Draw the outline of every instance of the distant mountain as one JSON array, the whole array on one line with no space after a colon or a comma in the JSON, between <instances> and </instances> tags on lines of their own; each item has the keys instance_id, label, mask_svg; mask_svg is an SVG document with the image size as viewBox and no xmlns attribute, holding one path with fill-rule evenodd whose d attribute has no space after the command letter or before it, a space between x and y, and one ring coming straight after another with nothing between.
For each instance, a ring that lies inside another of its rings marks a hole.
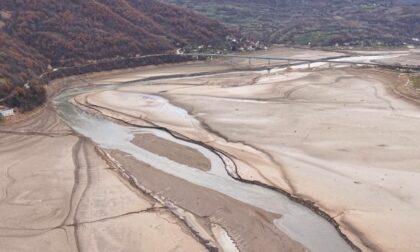
<instances>
[{"instance_id":1,"label":"distant mountain","mask_svg":"<svg viewBox=\"0 0 420 252\"><path fill-rule=\"evenodd\" d=\"M220 23L190 11L152 0L0 0L0 102L4 97L9 97L6 102L28 109L33 108L32 104L23 105L24 97L19 102L17 94L28 97L33 90L27 90L20 87L27 81L45 71L48 65L55 67L62 66L72 66L118 57L130 57L141 55L169 52L179 47L187 46L210 45L215 47L224 45L226 36L233 32ZM16 94L13 101L9 96L11 92ZM13 91L17 86L19 92Z\"/></svg>"},{"instance_id":2,"label":"distant mountain","mask_svg":"<svg viewBox=\"0 0 420 252\"><path fill-rule=\"evenodd\" d=\"M240 28L243 33L267 42L278 43L323 45L347 44L345 45L367 45L371 46L384 45L400 45L404 43L418 43L417 38L420 38L420 0L285 0L160 0L165 2L174 4L200 12L210 17Z\"/></svg>"}]
</instances>

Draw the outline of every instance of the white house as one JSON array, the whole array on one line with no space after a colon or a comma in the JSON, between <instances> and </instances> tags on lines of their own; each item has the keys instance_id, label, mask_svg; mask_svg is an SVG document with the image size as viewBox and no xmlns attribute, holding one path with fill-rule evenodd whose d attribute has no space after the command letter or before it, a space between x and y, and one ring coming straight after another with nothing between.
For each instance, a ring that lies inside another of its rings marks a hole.
<instances>
[{"instance_id":1,"label":"white house","mask_svg":"<svg viewBox=\"0 0 420 252\"><path fill-rule=\"evenodd\" d=\"M14 114L14 109L4 107L0 107L0 118L4 118L6 117L13 116Z\"/></svg>"}]
</instances>

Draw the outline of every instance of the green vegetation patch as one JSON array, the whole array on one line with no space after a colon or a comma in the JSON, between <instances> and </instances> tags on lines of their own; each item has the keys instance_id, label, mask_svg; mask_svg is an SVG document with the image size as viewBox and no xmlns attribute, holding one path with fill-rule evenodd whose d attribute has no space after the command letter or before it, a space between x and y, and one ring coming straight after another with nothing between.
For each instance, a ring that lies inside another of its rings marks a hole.
<instances>
[{"instance_id":1,"label":"green vegetation patch","mask_svg":"<svg viewBox=\"0 0 420 252\"><path fill-rule=\"evenodd\" d=\"M331 39L332 35L332 34L327 33L318 31L314 32L310 32L303 34L298 35L294 37L294 42L300 44L308 44L309 42L312 44L320 44L325 43Z\"/></svg>"},{"instance_id":2,"label":"green vegetation patch","mask_svg":"<svg viewBox=\"0 0 420 252\"><path fill-rule=\"evenodd\" d=\"M419 89L420 89L420 76L412 76L411 75L410 80L414 88Z\"/></svg>"}]
</instances>

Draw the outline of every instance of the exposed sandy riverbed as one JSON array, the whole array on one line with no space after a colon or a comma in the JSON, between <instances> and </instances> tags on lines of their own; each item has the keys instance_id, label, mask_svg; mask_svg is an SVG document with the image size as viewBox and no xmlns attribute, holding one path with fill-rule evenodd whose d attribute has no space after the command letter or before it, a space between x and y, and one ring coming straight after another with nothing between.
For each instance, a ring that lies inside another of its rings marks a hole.
<instances>
[{"instance_id":1,"label":"exposed sandy riverbed","mask_svg":"<svg viewBox=\"0 0 420 252\"><path fill-rule=\"evenodd\" d=\"M372 70L345 70L299 71L275 75L239 74L235 80L231 74L166 81L156 81L153 85L129 87L116 91L107 91L87 96L88 103L112 109L104 112L113 115L117 110L126 113L121 118L129 120L130 115L172 130L193 139L201 141L229 153L238 165L238 173L245 179L256 180L282 188L299 197L311 200L333 217L340 224L341 228L356 244L365 249L393 251L417 251L420 246L416 235L420 232L419 211L420 199L417 195L420 139L417 133L420 126L420 119L418 107L393 95L390 90L393 85L407 80L395 74ZM185 109L196 118L192 119L181 111L177 115L166 109L165 101L148 97L144 93L161 94L173 103ZM255 79L254 85L240 85L251 79Z\"/></svg>"},{"instance_id":2,"label":"exposed sandy riverbed","mask_svg":"<svg viewBox=\"0 0 420 252\"><path fill-rule=\"evenodd\" d=\"M200 225L205 229L207 233L212 234L210 227L215 224L222 226L233 240L240 251L256 251L263 247L265 251L305 251L303 247L298 243L292 240L274 226L273 221L280 217L276 215L240 202L215 191L202 187L160 171L142 162L118 152L111 152L111 155L120 162L125 169L142 182L145 187L160 194L169 199L180 207L186 209L194 215Z\"/></svg>"},{"instance_id":3,"label":"exposed sandy riverbed","mask_svg":"<svg viewBox=\"0 0 420 252\"><path fill-rule=\"evenodd\" d=\"M65 124L60 121L55 113L48 108L33 118L10 127L2 127L0 134L1 141L0 148L0 251L107 251L111 250L140 251L206 251L205 247L197 241L187 227L181 222L167 209L133 188L117 176L99 156L90 142L74 134Z\"/></svg>"},{"instance_id":4,"label":"exposed sandy riverbed","mask_svg":"<svg viewBox=\"0 0 420 252\"><path fill-rule=\"evenodd\" d=\"M315 71L297 70L267 75L267 71L226 73L206 76L155 81L150 85L126 87L111 91L89 93L77 97L77 101L111 117L144 126L162 126L190 139L202 142L223 152L235 162L238 174L244 178L280 188L299 198L310 200L336 220L344 233L362 250L418 251L420 247L417 236L420 232L420 199L417 195L420 140L417 133L420 125L414 94L410 103L392 94L389 88L398 83L402 93L411 93L404 88L405 77L378 71L349 69L335 70L324 69ZM29 119L14 125L0 127L0 161L2 197L0 201L0 245L8 251L75 251L79 248L88 251L121 250L128 251L203 251L206 246L243 251L304 251L304 247L280 231L274 224L281 216L244 203L213 190L199 186L156 169L121 152L108 150L98 153L91 142L75 134L48 108ZM52 96L63 86L117 83L162 76L199 74L228 71L249 66L247 60L211 61L114 71L68 78L54 82L49 91ZM210 162L205 156L188 146L167 141L163 138L142 133L133 139L133 143L142 148L179 163L205 171L209 170ZM282 48L256 54L263 55L310 58L335 57L341 53ZM137 184L118 171L118 165L130 172ZM268 63L253 61L251 67ZM173 109L167 101L184 109Z\"/></svg>"},{"instance_id":5,"label":"exposed sandy riverbed","mask_svg":"<svg viewBox=\"0 0 420 252\"><path fill-rule=\"evenodd\" d=\"M179 145L164 139L157 137L152 134L137 134L132 142L136 145L140 147L149 151L168 158L179 163L184 164L191 167L196 168L207 171L210 170L210 161L204 156L200 153L194 149L185 146Z\"/></svg>"}]
</instances>

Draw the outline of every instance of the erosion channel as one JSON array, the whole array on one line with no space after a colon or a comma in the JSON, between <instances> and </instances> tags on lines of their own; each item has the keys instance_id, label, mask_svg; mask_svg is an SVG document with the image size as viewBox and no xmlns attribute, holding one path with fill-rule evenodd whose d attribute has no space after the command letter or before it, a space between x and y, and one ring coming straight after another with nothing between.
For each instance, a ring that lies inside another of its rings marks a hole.
<instances>
[{"instance_id":1,"label":"erosion channel","mask_svg":"<svg viewBox=\"0 0 420 252\"><path fill-rule=\"evenodd\" d=\"M147 81L132 84L113 85L68 89L55 98L54 102L57 112L66 123L78 133L90 139L106 152L112 154L128 156L142 164L165 173L199 187L216 192L242 203L262 210L275 216L271 223L280 233L284 234L291 240L290 244L297 243L298 250L323 251L353 251L353 249L339 233L334 225L307 207L295 202L279 192L262 186L242 182L234 178L234 163L226 156L219 152L204 145L181 139L160 128L146 127L137 127L118 123L98 115L90 111L83 110L71 102L72 98L83 93L105 91L120 88L124 85L149 85ZM194 168L149 151L134 144L133 140L137 134L152 134L167 141L193 149L210 160L210 169L206 170ZM128 169L124 171L128 177L138 181L133 170ZM229 241L235 246L235 242L230 240L229 235L233 238L234 234L226 234ZM183 110L174 106L173 110L175 114ZM164 99L157 96L149 96L150 99ZM222 244L224 239L220 237L218 241ZM168 196L168 200L173 200Z\"/></svg>"}]
</instances>

